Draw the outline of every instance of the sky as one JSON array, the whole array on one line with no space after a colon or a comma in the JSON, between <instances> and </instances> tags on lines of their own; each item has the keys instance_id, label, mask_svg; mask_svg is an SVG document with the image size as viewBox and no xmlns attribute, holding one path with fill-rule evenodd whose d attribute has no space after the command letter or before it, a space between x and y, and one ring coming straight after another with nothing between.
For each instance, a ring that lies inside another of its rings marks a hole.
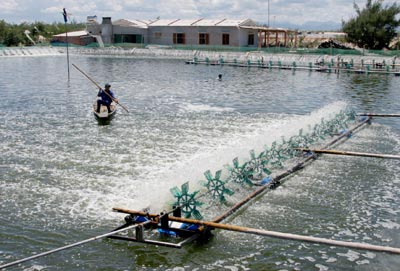
<instances>
[{"instance_id":1,"label":"sky","mask_svg":"<svg viewBox=\"0 0 400 271\"><path fill-rule=\"evenodd\" d=\"M347 20L356 15L353 6L353 1L363 8L368 0L174 0L51 0L0 0L0 20L4 20L9 23L38 22L52 23L57 22L63 22L62 9L65 8L70 15L70 19L79 22L86 22L87 16L96 16L101 24L101 17L110 17L114 20L123 19L154 19L158 18L165 19L195 19L199 18L216 19L222 18L235 19L252 19L259 23L268 24L272 27L290 27L299 28L316 27L333 28L325 30L332 30L340 28L342 20ZM399 0L385 0L383 5L391 5Z\"/></svg>"}]
</instances>

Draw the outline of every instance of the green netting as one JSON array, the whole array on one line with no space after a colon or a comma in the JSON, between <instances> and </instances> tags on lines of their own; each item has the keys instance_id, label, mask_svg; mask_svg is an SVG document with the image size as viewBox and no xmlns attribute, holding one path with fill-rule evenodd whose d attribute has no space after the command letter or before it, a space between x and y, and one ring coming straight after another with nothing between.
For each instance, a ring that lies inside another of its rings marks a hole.
<instances>
[{"instance_id":1,"label":"green netting","mask_svg":"<svg viewBox=\"0 0 400 271\"><path fill-rule=\"evenodd\" d=\"M377 55L393 57L396 56L400 56L400 50L368 50L368 53L373 54L377 54Z\"/></svg>"},{"instance_id":2,"label":"green netting","mask_svg":"<svg viewBox=\"0 0 400 271\"><path fill-rule=\"evenodd\" d=\"M142 43L115 43L113 44L107 45L108 47L111 46L119 47L124 48L130 49L131 48L144 48L146 45Z\"/></svg>"},{"instance_id":3,"label":"green netting","mask_svg":"<svg viewBox=\"0 0 400 271\"><path fill-rule=\"evenodd\" d=\"M97 42L93 42L91 43L86 45L85 47L90 48L99 48L100 47L98 43Z\"/></svg>"},{"instance_id":4,"label":"green netting","mask_svg":"<svg viewBox=\"0 0 400 271\"><path fill-rule=\"evenodd\" d=\"M132 48L145 48L153 46L164 49L189 50L219 52L261 52L271 54L280 54L313 55L329 55L333 56L342 55L354 55L358 56L363 55L369 55L374 54L380 56L384 56L391 57L400 56L400 50L367 50L365 49L361 50L347 49L325 48L307 48L301 47L297 48L291 47L284 47L274 46L257 48L259 46L244 46L212 45L192 45L178 44L166 45L143 43L121 42L110 44L104 44L104 47L117 47L129 49ZM83 46L69 43L69 47L95 48L100 47L97 41ZM37 46L45 46L66 47L65 43L58 42L50 43L37 44ZM4 44L0 44L0 47L4 47Z\"/></svg>"},{"instance_id":5,"label":"green netting","mask_svg":"<svg viewBox=\"0 0 400 271\"><path fill-rule=\"evenodd\" d=\"M357 55L357 56L371 53L375 53L380 55L395 56L400 54L400 50L384 51L361 50L349 49L323 48L300 48L278 47L264 47L260 48L252 46L248 47L228 46L199 45L170 45L165 49L190 50L206 51L223 52L254 52L254 51L267 53L274 54L287 54L310 55L330 55L334 56L339 55ZM146 44L144 47L148 45Z\"/></svg>"}]
</instances>

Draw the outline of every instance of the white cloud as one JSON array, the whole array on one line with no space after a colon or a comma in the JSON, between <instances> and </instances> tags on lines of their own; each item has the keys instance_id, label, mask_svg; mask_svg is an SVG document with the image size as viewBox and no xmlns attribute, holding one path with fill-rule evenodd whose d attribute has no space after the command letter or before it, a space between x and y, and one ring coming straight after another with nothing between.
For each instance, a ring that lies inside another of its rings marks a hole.
<instances>
[{"instance_id":1,"label":"white cloud","mask_svg":"<svg viewBox=\"0 0 400 271\"><path fill-rule=\"evenodd\" d=\"M17 10L18 6L18 4L16 0L2 0L1 8L4 13L9 13L14 11Z\"/></svg>"},{"instance_id":2,"label":"white cloud","mask_svg":"<svg viewBox=\"0 0 400 271\"><path fill-rule=\"evenodd\" d=\"M57 13L62 13L62 11L63 7L59 6L55 7L57 6L51 6L53 7L49 7L41 10L39 11L46 14L51 14L55 13L59 12Z\"/></svg>"}]
</instances>

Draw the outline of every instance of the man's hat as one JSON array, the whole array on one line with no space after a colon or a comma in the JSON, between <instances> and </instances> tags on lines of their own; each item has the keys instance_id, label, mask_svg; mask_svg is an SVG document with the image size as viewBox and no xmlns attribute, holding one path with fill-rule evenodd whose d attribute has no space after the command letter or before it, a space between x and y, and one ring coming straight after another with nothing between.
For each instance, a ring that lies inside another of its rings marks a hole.
<instances>
[{"instance_id":1,"label":"man's hat","mask_svg":"<svg viewBox=\"0 0 400 271\"><path fill-rule=\"evenodd\" d=\"M108 82L107 84L106 82L105 87L111 87L111 86Z\"/></svg>"}]
</instances>

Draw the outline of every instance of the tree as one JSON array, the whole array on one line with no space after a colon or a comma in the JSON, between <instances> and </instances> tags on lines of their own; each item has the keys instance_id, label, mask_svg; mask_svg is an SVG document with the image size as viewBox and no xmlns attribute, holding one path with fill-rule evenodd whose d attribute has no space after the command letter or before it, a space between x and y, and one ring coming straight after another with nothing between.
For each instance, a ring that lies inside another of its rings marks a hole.
<instances>
[{"instance_id":1,"label":"tree","mask_svg":"<svg viewBox=\"0 0 400 271\"><path fill-rule=\"evenodd\" d=\"M28 30L32 39L37 40L39 35L43 36L49 40L51 39L53 35L63 33L65 32L65 27L64 23L60 23L46 24L42 22L29 23L25 22L18 24L9 24L3 20L0 20L0 45L3 44L7 46L32 45L32 42L28 39L24 33ZM68 31L73 31L85 29L85 23L79 23L75 22L68 24Z\"/></svg>"},{"instance_id":2,"label":"tree","mask_svg":"<svg viewBox=\"0 0 400 271\"><path fill-rule=\"evenodd\" d=\"M351 19L347 22L342 21L343 32L347 33L347 40L355 44L360 47L370 49L380 50L384 48L388 48L391 41L396 35L396 28L400 26L400 19L396 19L396 17L400 12L400 6L395 3L383 7L384 0L375 0L377 1L368 0L365 8L361 10L358 5L354 2L354 8L357 14L357 17Z\"/></svg>"},{"instance_id":3,"label":"tree","mask_svg":"<svg viewBox=\"0 0 400 271\"><path fill-rule=\"evenodd\" d=\"M20 44L27 44L28 42L25 37L24 34L20 33L13 33L12 31L8 31L5 35L4 40L4 45L9 46L16 46Z\"/></svg>"}]
</instances>

